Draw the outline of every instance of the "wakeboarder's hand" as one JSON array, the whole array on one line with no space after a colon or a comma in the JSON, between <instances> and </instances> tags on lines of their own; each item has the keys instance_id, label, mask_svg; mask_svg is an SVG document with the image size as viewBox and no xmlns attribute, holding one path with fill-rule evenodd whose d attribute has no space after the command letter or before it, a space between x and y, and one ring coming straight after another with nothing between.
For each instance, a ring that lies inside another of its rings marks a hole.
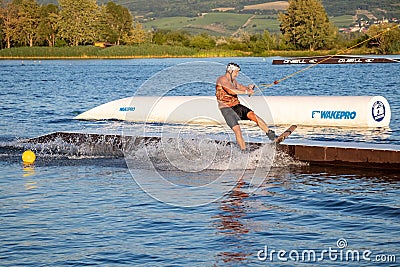
<instances>
[{"instance_id":1,"label":"wakeboarder's hand","mask_svg":"<svg viewBox=\"0 0 400 267\"><path fill-rule=\"evenodd\" d=\"M254 90L255 86L256 85L252 84L250 86L249 84L247 91L249 96L253 95L255 92Z\"/></svg>"}]
</instances>

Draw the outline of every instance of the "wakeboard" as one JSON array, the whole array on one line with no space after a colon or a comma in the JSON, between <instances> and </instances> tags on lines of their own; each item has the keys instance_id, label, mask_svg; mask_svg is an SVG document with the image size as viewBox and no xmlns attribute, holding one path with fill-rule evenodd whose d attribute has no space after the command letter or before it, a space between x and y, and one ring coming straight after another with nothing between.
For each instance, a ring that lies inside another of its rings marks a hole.
<instances>
[{"instance_id":1,"label":"wakeboard","mask_svg":"<svg viewBox=\"0 0 400 267\"><path fill-rule=\"evenodd\" d=\"M273 143L278 144L285 140L288 136L292 134L292 133L297 127L296 125L292 125L287 129L274 140Z\"/></svg>"}]
</instances>

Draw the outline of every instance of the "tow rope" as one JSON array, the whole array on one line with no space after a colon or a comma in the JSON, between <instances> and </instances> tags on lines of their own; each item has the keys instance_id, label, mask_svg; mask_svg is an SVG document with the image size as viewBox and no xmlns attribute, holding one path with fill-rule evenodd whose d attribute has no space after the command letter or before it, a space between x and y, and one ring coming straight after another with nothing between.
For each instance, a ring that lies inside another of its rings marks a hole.
<instances>
[{"instance_id":1,"label":"tow rope","mask_svg":"<svg viewBox=\"0 0 400 267\"><path fill-rule=\"evenodd\" d=\"M337 53L326 58L322 60L297 71L273 82L269 84L261 84L257 86L258 85L255 86L261 93L268 88L292 77L307 70L320 64L334 57L349 51L354 48L373 39L382 35L396 28L400 27L400 25L396 25L394 26L386 29L386 30L371 37L348 48L342 50Z\"/></svg>"}]
</instances>

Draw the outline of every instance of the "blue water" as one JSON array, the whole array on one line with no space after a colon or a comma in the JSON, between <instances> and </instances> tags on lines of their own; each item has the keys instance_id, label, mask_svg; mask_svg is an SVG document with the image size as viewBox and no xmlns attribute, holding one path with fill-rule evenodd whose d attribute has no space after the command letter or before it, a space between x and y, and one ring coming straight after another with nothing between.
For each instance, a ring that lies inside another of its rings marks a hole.
<instances>
[{"instance_id":1,"label":"blue water","mask_svg":"<svg viewBox=\"0 0 400 267\"><path fill-rule=\"evenodd\" d=\"M59 131L101 132L118 132L138 125L113 121L79 121L71 119L82 112L106 102L134 95L213 95L215 79L226 63L234 61L242 65L242 82L271 83L307 66L271 66L272 58L217 58L198 61L193 59L77 60L27 61L0 61L0 167L0 266L78 266L93 265L116 266L291 266L298 264L305 266L398 266L400 259L400 180L397 171L334 167L314 167L295 162L280 155L257 187L249 181L255 176L253 169L226 171L224 155L219 155L220 164L187 171L171 168L159 154L158 146L142 148L141 152L150 154L154 162L160 163L155 171L139 160L132 162L105 147L78 146L57 142L36 146L21 140ZM389 129L304 128L294 132L292 139L386 144L395 146L400 144L399 64L362 64L358 65L318 65L264 91L264 95L381 95L388 99L392 110L392 119ZM150 131L172 133L179 132L200 137L224 135L217 126L149 125ZM38 155L34 166L24 166L19 158L25 148L33 148ZM181 187L168 192L154 178L155 173ZM185 166L187 160L173 153L166 159ZM260 131L249 126L250 138L257 140ZM197 157L196 144L190 143L187 153ZM205 186L222 177L227 179L211 189ZM242 154L236 153L232 158L234 163L242 163ZM253 154L249 161L259 162L258 154ZM359 257L345 257L349 253L360 252ZM216 197L205 203L200 202L211 195ZM212 146L205 142L205 149L212 150ZM317 253L308 258L310 251Z\"/></svg>"}]
</instances>

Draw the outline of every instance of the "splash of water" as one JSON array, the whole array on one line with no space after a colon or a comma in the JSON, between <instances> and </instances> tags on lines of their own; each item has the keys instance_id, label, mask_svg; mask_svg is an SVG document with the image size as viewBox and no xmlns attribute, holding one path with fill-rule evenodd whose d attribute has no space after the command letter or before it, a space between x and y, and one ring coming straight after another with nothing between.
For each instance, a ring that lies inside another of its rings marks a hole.
<instances>
[{"instance_id":1,"label":"splash of water","mask_svg":"<svg viewBox=\"0 0 400 267\"><path fill-rule=\"evenodd\" d=\"M117 136L110 138L94 138L87 134L83 139L82 134L69 133L68 138L57 137L41 142L23 142L19 140L10 142L0 142L1 157L18 156L26 149L32 149L39 158L61 159L65 158L77 160L88 158L124 158L128 160L137 168L153 168L161 170L175 170L194 173L209 170L223 171L228 170L254 170L258 168L282 167L300 164L289 156L276 150L271 143L258 143L245 151L241 151L235 143L207 138L195 138L129 137Z\"/></svg>"}]
</instances>

